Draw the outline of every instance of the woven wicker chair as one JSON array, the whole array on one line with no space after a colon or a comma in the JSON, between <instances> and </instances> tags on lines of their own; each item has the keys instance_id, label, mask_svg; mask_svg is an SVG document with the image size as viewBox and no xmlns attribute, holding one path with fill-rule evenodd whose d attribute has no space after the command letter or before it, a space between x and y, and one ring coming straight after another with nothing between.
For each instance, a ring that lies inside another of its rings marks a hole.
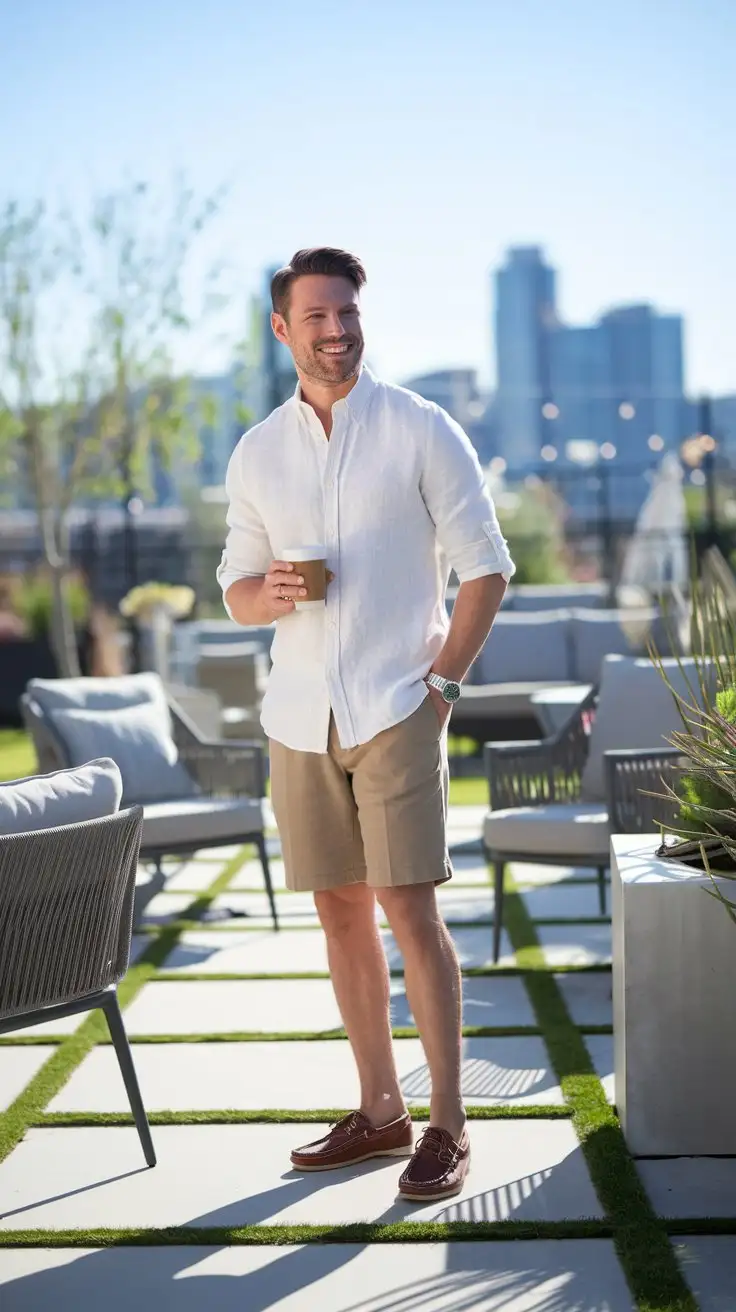
<instances>
[{"instance_id":1,"label":"woven wicker chair","mask_svg":"<svg viewBox=\"0 0 736 1312\"><path fill-rule=\"evenodd\" d=\"M546 865L591 867L597 874L601 915L606 911L606 882L611 832L652 832L672 817L669 804L646 796L646 790L662 794L664 781L673 783L679 771L680 753L666 746L666 735L678 727L677 708L667 692L663 703L657 673L646 661L608 657L627 664L633 680L638 676L643 696L649 695L650 704L640 707L641 734L651 733L650 747L604 748L599 759L600 791L586 789L591 761L591 724L600 708L600 692L595 688L557 734L541 741L484 745L484 759L492 807L483 826L483 851L494 870L494 909L493 960L498 962L503 921L504 869L507 861L534 862ZM659 698L659 706L652 710L653 693ZM608 721L617 708L607 707ZM657 729L647 727L659 718ZM665 728L668 713L672 722Z\"/></svg>"},{"instance_id":2,"label":"woven wicker chair","mask_svg":"<svg viewBox=\"0 0 736 1312\"><path fill-rule=\"evenodd\" d=\"M149 804L143 798L124 795L124 806L142 802L144 813L141 859L155 863L155 875L144 888L134 909L137 921L144 907L166 882L161 863L166 856L185 856L202 849L248 842L257 846L274 928L279 926L264 830L263 800L266 794L266 757L262 741L209 739L166 689L172 728L180 762L198 786L199 795L178 801ZM73 764L31 684L20 701L24 723L33 740L42 774ZM60 690L67 681L57 680Z\"/></svg>"},{"instance_id":3,"label":"woven wicker chair","mask_svg":"<svg viewBox=\"0 0 736 1312\"><path fill-rule=\"evenodd\" d=\"M0 1035L99 1008L104 1011L147 1164L154 1167L156 1156L115 988L127 971L130 951L135 882L143 820L142 808L135 807L104 818L43 830L0 837Z\"/></svg>"}]
</instances>

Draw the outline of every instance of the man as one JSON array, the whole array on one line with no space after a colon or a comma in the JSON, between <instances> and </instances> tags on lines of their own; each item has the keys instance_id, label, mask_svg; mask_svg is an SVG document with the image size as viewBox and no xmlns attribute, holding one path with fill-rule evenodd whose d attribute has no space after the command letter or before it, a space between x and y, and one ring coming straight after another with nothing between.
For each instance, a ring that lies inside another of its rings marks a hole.
<instances>
[{"instance_id":1,"label":"man","mask_svg":"<svg viewBox=\"0 0 736 1312\"><path fill-rule=\"evenodd\" d=\"M471 1154L461 1091L461 975L451 938L438 910L435 887L453 876L445 836L448 789L446 726L460 682L483 645L514 569L474 449L460 427L442 409L401 388L379 382L364 365L359 297L366 275L358 258L330 247L300 251L272 279L272 331L291 350L299 379L295 395L242 438L231 459L227 476L229 533L218 575L230 616L243 626L277 622L261 721L269 739L272 801L281 840L288 888L312 891L326 941L332 983L361 1081L361 1107L334 1125L325 1137L292 1152L293 1167L321 1171L384 1155L411 1157L399 1183L400 1196L421 1201L452 1196L462 1190ZM412 1127L396 1072L391 1039L389 973L377 925L376 899L387 919L404 960L407 994L427 1058L432 1086L429 1126L414 1151ZM279 557L290 546L325 543L331 572L325 607L295 610L295 601L305 593L299 568ZM451 566L461 581L450 624L444 599Z\"/></svg>"}]
</instances>

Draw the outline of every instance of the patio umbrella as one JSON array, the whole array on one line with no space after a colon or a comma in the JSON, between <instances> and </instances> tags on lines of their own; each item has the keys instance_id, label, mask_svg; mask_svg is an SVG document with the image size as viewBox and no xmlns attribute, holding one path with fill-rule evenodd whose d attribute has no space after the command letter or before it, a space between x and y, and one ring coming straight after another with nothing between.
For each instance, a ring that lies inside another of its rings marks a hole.
<instances>
[{"instance_id":1,"label":"patio umbrella","mask_svg":"<svg viewBox=\"0 0 736 1312\"><path fill-rule=\"evenodd\" d=\"M685 544L687 520L682 468L678 457L670 452L663 459L654 477L650 491L639 513L634 533L627 547L621 574L621 583L627 586L636 586L655 593L666 586L682 591L687 587L689 572L687 549Z\"/></svg>"}]
</instances>

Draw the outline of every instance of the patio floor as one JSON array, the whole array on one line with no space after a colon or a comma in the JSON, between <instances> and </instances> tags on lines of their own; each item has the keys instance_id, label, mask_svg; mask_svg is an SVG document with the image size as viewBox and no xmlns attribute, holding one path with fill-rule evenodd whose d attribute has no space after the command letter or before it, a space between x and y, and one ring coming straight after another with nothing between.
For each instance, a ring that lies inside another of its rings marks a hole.
<instances>
[{"instance_id":1,"label":"patio floor","mask_svg":"<svg viewBox=\"0 0 736 1312\"><path fill-rule=\"evenodd\" d=\"M173 867L166 890L152 901L120 996L159 1159L155 1171L146 1170L102 1017L65 1020L0 1042L0 1307L3 1312L46 1312L47 1308L189 1312L208 1306L226 1312L563 1312L721 1312L736 1307L736 1159L631 1162L615 1117L612 1067L610 924L599 912L596 886L586 871L512 865L501 963L491 967L492 892L477 840L483 809L453 806L449 822L457 876L439 895L462 962L464 995L463 1090L472 1124L473 1165L461 1197L415 1208L396 1198L401 1163L373 1162L342 1172L303 1176L289 1169L289 1149L318 1136L329 1122L356 1105L357 1081L327 975L324 944L310 898L285 891L276 836L271 842L283 929L272 931L258 864L247 849L209 852ZM403 985L401 957L387 928L381 929L392 973L392 1009L398 1070L419 1133L427 1118L428 1072Z\"/></svg>"}]
</instances>

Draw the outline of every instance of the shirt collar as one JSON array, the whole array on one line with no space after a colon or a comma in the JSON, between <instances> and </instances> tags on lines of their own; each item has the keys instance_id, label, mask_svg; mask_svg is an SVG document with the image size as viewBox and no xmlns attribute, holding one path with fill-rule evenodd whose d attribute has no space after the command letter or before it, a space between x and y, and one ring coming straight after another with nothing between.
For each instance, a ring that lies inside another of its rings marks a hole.
<instances>
[{"instance_id":1,"label":"shirt collar","mask_svg":"<svg viewBox=\"0 0 736 1312\"><path fill-rule=\"evenodd\" d=\"M377 379L366 365L362 364L356 383L346 397L335 403L337 407L343 402L354 419L358 420L364 411L373 392L377 385ZM301 385L298 380L292 399L293 403L298 406L307 404L302 401Z\"/></svg>"}]
</instances>

